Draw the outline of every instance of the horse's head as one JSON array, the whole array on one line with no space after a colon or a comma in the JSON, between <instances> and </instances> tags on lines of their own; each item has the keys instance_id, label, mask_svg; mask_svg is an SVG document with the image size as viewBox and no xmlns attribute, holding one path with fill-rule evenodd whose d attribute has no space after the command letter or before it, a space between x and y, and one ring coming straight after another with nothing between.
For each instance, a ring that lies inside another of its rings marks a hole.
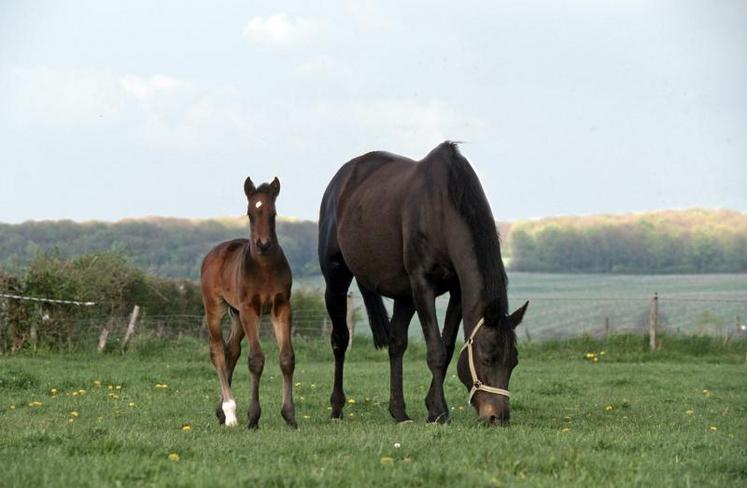
<instances>
[{"instance_id":1,"label":"horse's head","mask_svg":"<svg viewBox=\"0 0 747 488\"><path fill-rule=\"evenodd\" d=\"M522 320L528 306L528 302L511 314L506 316L500 312L501 306L495 301L488 304L485 309L483 319L477 330L473 329L458 360L457 367L458 376L470 392L470 399L479 416L480 420L486 424L493 425L497 422L504 424L509 421L510 411L508 386L512 371L518 363L515 328Z\"/></svg>"},{"instance_id":2,"label":"horse's head","mask_svg":"<svg viewBox=\"0 0 747 488\"><path fill-rule=\"evenodd\" d=\"M250 237L252 245L256 250L258 255L267 255L277 244L275 228L276 211L275 202L280 190L280 183L277 177L270 183L264 183L256 188L251 179L247 177L244 184L244 189L248 202L247 214L250 221Z\"/></svg>"}]
</instances>

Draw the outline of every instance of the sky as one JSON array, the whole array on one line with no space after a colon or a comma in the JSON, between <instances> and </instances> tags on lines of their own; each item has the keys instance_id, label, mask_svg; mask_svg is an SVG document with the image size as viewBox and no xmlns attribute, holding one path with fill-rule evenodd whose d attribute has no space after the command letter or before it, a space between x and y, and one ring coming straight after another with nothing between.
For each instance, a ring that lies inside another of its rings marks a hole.
<instances>
[{"instance_id":1,"label":"sky","mask_svg":"<svg viewBox=\"0 0 747 488\"><path fill-rule=\"evenodd\" d=\"M192 218L239 216L245 212L244 179L249 175L257 184L277 176L282 183L277 208L281 215L316 220L322 192L337 169L347 160L371 150L386 150L418 160L444 139L464 141L461 149L479 175L497 220L699 207L747 210L747 2L742 0L704 1L534 1L458 2L371 0L296 2L264 1L68 1L0 0L0 222L52 219L107 220L156 215Z\"/></svg>"}]
</instances>

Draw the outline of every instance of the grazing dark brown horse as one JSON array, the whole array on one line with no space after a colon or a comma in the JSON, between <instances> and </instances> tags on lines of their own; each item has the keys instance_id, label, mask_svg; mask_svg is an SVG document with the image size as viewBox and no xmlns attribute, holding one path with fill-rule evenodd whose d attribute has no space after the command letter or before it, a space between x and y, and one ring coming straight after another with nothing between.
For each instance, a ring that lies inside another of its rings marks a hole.
<instances>
[{"instance_id":1,"label":"grazing dark brown horse","mask_svg":"<svg viewBox=\"0 0 747 488\"><path fill-rule=\"evenodd\" d=\"M292 320L290 302L292 278L287 259L278 243L275 227L275 202L281 186L276 177L271 184L263 184L256 188L249 177L243 186L248 202L248 214L250 222L250 239L236 239L219 244L208 253L203 262L201 272L201 287L209 336L210 356L217 372L221 387L221 397L216 413L220 423L231 426L236 425L236 404L231 388L233 372L241 350L241 341L245 334L249 344L248 364L252 380L252 395L248 415L248 428L256 428L260 417L259 384L265 361L259 338L259 328L261 315L269 312L279 347L279 360L283 378L282 403L281 414L289 426L296 427L292 394L292 375L296 364L291 339ZM221 330L221 321L227 310L232 319L228 341L224 342Z\"/></svg>"},{"instance_id":2,"label":"grazing dark brown horse","mask_svg":"<svg viewBox=\"0 0 747 488\"><path fill-rule=\"evenodd\" d=\"M402 357L408 342L408 327L414 312L418 313L427 347L427 363L433 377L426 400L429 422L448 420L448 410L443 391L444 378L453 353L460 322L464 317L464 331L467 341L457 363L458 376L470 391L470 400L484 423L507 422L510 414L508 384L512 370L518 364L515 328L522 320L528 302L512 314L508 315L507 280L501 257L498 234L489 205L476 174L453 142L443 142L419 162L385 152L372 152L351 160L340 169L328 185L321 204L319 224L319 259L326 283L326 305L333 324L331 340L335 361L334 385L331 400L333 419L341 418L345 397L343 389L343 365L349 337L346 321L346 294L354 276L363 295L376 347L389 346L391 392L389 410L396 422L408 421L402 389ZM439 330L435 307L435 297L450 292L443 333ZM393 317L389 321L381 296L394 299Z\"/></svg>"}]
</instances>

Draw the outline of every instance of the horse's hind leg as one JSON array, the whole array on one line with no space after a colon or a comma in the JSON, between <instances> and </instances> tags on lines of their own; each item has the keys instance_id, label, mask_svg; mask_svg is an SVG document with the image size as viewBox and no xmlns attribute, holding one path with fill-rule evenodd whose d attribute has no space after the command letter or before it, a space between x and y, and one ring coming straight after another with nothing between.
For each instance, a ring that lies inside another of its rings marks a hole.
<instances>
[{"instance_id":1,"label":"horse's hind leg","mask_svg":"<svg viewBox=\"0 0 747 488\"><path fill-rule=\"evenodd\" d=\"M253 429L257 428L261 413L261 409L259 399L259 385L265 362L265 357L261 347L259 336L260 314L260 307L249 304L241 308L240 315L240 320L249 345L248 367L250 372L252 382L251 393L251 399L248 411L248 428Z\"/></svg>"},{"instance_id":2,"label":"horse's hind leg","mask_svg":"<svg viewBox=\"0 0 747 488\"><path fill-rule=\"evenodd\" d=\"M279 358L280 368L283 375L282 402L281 415L289 426L293 428L297 427L295 416L293 398L293 374L295 366L295 357L291 339L292 328L291 307L286 297L278 296L275 300L272 313L272 321L275 334L279 349Z\"/></svg>"},{"instance_id":3,"label":"horse's hind leg","mask_svg":"<svg viewBox=\"0 0 747 488\"><path fill-rule=\"evenodd\" d=\"M226 346L223 339L221 329L221 321L225 312L225 304L221 301L215 301L205 305L207 326L209 335L209 342L210 356L219 378L221 389L221 398L220 405L216 412L219 422L229 426L233 426L237 424L236 413L236 403L231 390L228 378L226 365L225 350Z\"/></svg>"},{"instance_id":4,"label":"horse's hind leg","mask_svg":"<svg viewBox=\"0 0 747 488\"><path fill-rule=\"evenodd\" d=\"M331 395L332 419L340 419L342 415L342 410L346 400L343 388L343 371L346 351L349 343L349 333L346 320L347 304L347 292L353 277L352 273L347 267L340 254L336 256L321 259L322 269L326 281L325 299L326 307L332 323L331 343L335 359L335 367L333 391Z\"/></svg>"},{"instance_id":5,"label":"horse's hind leg","mask_svg":"<svg viewBox=\"0 0 747 488\"><path fill-rule=\"evenodd\" d=\"M412 420L407 416L403 392L402 358L408 344L408 331L409 325L415 310L411 301L395 300L393 314L391 322L391 337L389 345L390 371L390 396L389 411L393 418L398 422L406 422Z\"/></svg>"}]
</instances>

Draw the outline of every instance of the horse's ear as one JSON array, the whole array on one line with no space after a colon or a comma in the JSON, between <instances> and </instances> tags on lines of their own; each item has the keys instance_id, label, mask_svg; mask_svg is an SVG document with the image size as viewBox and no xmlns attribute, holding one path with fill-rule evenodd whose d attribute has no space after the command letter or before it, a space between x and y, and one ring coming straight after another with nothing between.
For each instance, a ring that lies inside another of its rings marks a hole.
<instances>
[{"instance_id":1,"label":"horse's ear","mask_svg":"<svg viewBox=\"0 0 747 488\"><path fill-rule=\"evenodd\" d=\"M247 177L244 184L244 189L246 197L249 198L255 193L256 189L256 188L250 177Z\"/></svg>"},{"instance_id":2,"label":"horse's ear","mask_svg":"<svg viewBox=\"0 0 747 488\"><path fill-rule=\"evenodd\" d=\"M280 191L280 184L279 180L276 176L270 184L270 186L273 198L277 197Z\"/></svg>"},{"instance_id":3,"label":"horse's ear","mask_svg":"<svg viewBox=\"0 0 747 488\"><path fill-rule=\"evenodd\" d=\"M528 307L529 301L526 301L524 305L515 311L509 316L510 322L513 328L516 328L521 322L526 311Z\"/></svg>"}]
</instances>

